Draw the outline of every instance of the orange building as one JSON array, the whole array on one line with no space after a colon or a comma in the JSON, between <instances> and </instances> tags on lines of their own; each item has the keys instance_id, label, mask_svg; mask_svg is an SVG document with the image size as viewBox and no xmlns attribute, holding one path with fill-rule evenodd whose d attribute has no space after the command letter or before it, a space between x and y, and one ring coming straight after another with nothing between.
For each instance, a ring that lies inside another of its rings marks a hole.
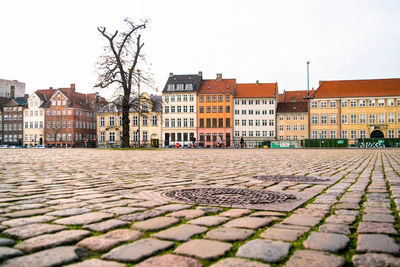
<instances>
[{"instance_id":1,"label":"orange building","mask_svg":"<svg viewBox=\"0 0 400 267\"><path fill-rule=\"evenodd\" d=\"M197 138L199 146L210 147L217 146L222 141L224 146L229 147L232 145L232 131L233 109L233 98L236 86L236 79L223 79L221 74L217 74L217 78L214 80L203 80L199 89L197 98L198 120L198 134Z\"/></svg>"}]
</instances>

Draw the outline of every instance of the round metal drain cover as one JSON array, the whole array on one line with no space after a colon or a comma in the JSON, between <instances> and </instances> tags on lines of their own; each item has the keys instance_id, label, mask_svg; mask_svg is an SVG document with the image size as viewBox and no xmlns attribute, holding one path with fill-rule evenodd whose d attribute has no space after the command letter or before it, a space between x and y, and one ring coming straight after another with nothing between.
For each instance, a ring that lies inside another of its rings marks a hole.
<instances>
[{"instance_id":1,"label":"round metal drain cover","mask_svg":"<svg viewBox=\"0 0 400 267\"><path fill-rule=\"evenodd\" d=\"M278 203L294 201L298 199L295 195L263 190L259 190L240 188L192 188L188 189L179 189L166 192L165 195L170 198L185 202L199 204L230 206L241 205L268 204L273 203Z\"/></svg>"},{"instance_id":2,"label":"round metal drain cover","mask_svg":"<svg viewBox=\"0 0 400 267\"><path fill-rule=\"evenodd\" d=\"M330 181L330 179L320 178L309 176L303 176L285 175L260 175L256 176L253 176L253 178L266 181L277 182L287 181L291 182L308 183L312 183L325 182Z\"/></svg>"}]
</instances>

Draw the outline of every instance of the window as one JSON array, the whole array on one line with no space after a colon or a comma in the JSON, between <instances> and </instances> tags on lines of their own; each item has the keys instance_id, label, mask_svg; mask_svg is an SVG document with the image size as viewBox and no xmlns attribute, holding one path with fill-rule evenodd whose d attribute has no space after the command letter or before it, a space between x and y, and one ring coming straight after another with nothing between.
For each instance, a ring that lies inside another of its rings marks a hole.
<instances>
[{"instance_id":1,"label":"window","mask_svg":"<svg viewBox=\"0 0 400 267\"><path fill-rule=\"evenodd\" d=\"M165 95L164 97L164 101L167 102L169 102L169 95Z\"/></svg>"},{"instance_id":2,"label":"window","mask_svg":"<svg viewBox=\"0 0 400 267\"><path fill-rule=\"evenodd\" d=\"M253 120L249 120L248 123L249 126L253 126Z\"/></svg>"},{"instance_id":3,"label":"window","mask_svg":"<svg viewBox=\"0 0 400 267\"><path fill-rule=\"evenodd\" d=\"M385 114L378 114L378 123L384 123L385 121Z\"/></svg>"},{"instance_id":4,"label":"window","mask_svg":"<svg viewBox=\"0 0 400 267\"><path fill-rule=\"evenodd\" d=\"M293 120L295 120L295 122L298 118L297 114L293 114Z\"/></svg>"},{"instance_id":5,"label":"window","mask_svg":"<svg viewBox=\"0 0 400 267\"><path fill-rule=\"evenodd\" d=\"M175 102L175 95L171 95L171 102Z\"/></svg>"},{"instance_id":6,"label":"window","mask_svg":"<svg viewBox=\"0 0 400 267\"><path fill-rule=\"evenodd\" d=\"M378 106L385 106L385 100L383 99L379 99L378 102Z\"/></svg>"},{"instance_id":7,"label":"window","mask_svg":"<svg viewBox=\"0 0 400 267\"><path fill-rule=\"evenodd\" d=\"M165 107L164 110L165 108L165 113L169 113L169 106L165 106Z\"/></svg>"},{"instance_id":8,"label":"window","mask_svg":"<svg viewBox=\"0 0 400 267\"><path fill-rule=\"evenodd\" d=\"M366 114L360 114L359 117L359 123L361 124L365 124L366 122Z\"/></svg>"},{"instance_id":9,"label":"window","mask_svg":"<svg viewBox=\"0 0 400 267\"><path fill-rule=\"evenodd\" d=\"M25 128L28 128L29 126L28 122L25 122Z\"/></svg>"},{"instance_id":10,"label":"window","mask_svg":"<svg viewBox=\"0 0 400 267\"><path fill-rule=\"evenodd\" d=\"M110 116L109 119L109 126L114 126L115 122L114 120L115 120L114 116Z\"/></svg>"},{"instance_id":11,"label":"window","mask_svg":"<svg viewBox=\"0 0 400 267\"><path fill-rule=\"evenodd\" d=\"M246 120L242 120L242 126L246 126Z\"/></svg>"},{"instance_id":12,"label":"window","mask_svg":"<svg viewBox=\"0 0 400 267\"><path fill-rule=\"evenodd\" d=\"M182 106L177 106L177 113L181 113L182 111Z\"/></svg>"},{"instance_id":13,"label":"window","mask_svg":"<svg viewBox=\"0 0 400 267\"><path fill-rule=\"evenodd\" d=\"M104 117L100 117L100 127L106 126L105 125L105 118Z\"/></svg>"},{"instance_id":14,"label":"window","mask_svg":"<svg viewBox=\"0 0 400 267\"><path fill-rule=\"evenodd\" d=\"M323 139L327 139L327 130L321 130L320 138Z\"/></svg>"},{"instance_id":15,"label":"window","mask_svg":"<svg viewBox=\"0 0 400 267\"><path fill-rule=\"evenodd\" d=\"M284 139L284 137L283 136L279 136L279 140L283 141Z\"/></svg>"},{"instance_id":16,"label":"window","mask_svg":"<svg viewBox=\"0 0 400 267\"><path fill-rule=\"evenodd\" d=\"M217 113L217 106L212 106L212 111L213 113Z\"/></svg>"},{"instance_id":17,"label":"window","mask_svg":"<svg viewBox=\"0 0 400 267\"><path fill-rule=\"evenodd\" d=\"M350 103L350 107L357 107L357 101L355 100L351 100Z\"/></svg>"},{"instance_id":18,"label":"window","mask_svg":"<svg viewBox=\"0 0 400 267\"><path fill-rule=\"evenodd\" d=\"M231 127L230 124L230 118L226 118L225 120L226 126L224 126L228 128Z\"/></svg>"},{"instance_id":19,"label":"window","mask_svg":"<svg viewBox=\"0 0 400 267\"><path fill-rule=\"evenodd\" d=\"M246 110L242 110L242 115L246 115L247 111Z\"/></svg>"},{"instance_id":20,"label":"window","mask_svg":"<svg viewBox=\"0 0 400 267\"><path fill-rule=\"evenodd\" d=\"M188 127L188 122L187 118L184 118L183 121L183 127Z\"/></svg>"},{"instance_id":21,"label":"window","mask_svg":"<svg viewBox=\"0 0 400 267\"><path fill-rule=\"evenodd\" d=\"M202 103L204 102L204 96L200 96L199 98L199 102Z\"/></svg>"},{"instance_id":22,"label":"window","mask_svg":"<svg viewBox=\"0 0 400 267\"><path fill-rule=\"evenodd\" d=\"M298 126L297 125L293 125L293 131L297 131L298 130Z\"/></svg>"},{"instance_id":23,"label":"window","mask_svg":"<svg viewBox=\"0 0 400 267\"><path fill-rule=\"evenodd\" d=\"M395 114L393 113L388 113L388 123L394 123L395 119Z\"/></svg>"},{"instance_id":24,"label":"window","mask_svg":"<svg viewBox=\"0 0 400 267\"><path fill-rule=\"evenodd\" d=\"M183 95L183 100L185 103L188 99L187 95Z\"/></svg>"},{"instance_id":25,"label":"window","mask_svg":"<svg viewBox=\"0 0 400 267\"><path fill-rule=\"evenodd\" d=\"M272 98L270 101L269 99L269 104L272 105L274 104L274 100Z\"/></svg>"},{"instance_id":26,"label":"window","mask_svg":"<svg viewBox=\"0 0 400 267\"><path fill-rule=\"evenodd\" d=\"M218 126L219 128L223 128L223 118L219 118L218 121Z\"/></svg>"},{"instance_id":27,"label":"window","mask_svg":"<svg viewBox=\"0 0 400 267\"><path fill-rule=\"evenodd\" d=\"M219 113L223 113L223 106L218 106L218 111Z\"/></svg>"},{"instance_id":28,"label":"window","mask_svg":"<svg viewBox=\"0 0 400 267\"><path fill-rule=\"evenodd\" d=\"M206 140L207 142L211 142L211 134L207 133L206 136Z\"/></svg>"},{"instance_id":29,"label":"window","mask_svg":"<svg viewBox=\"0 0 400 267\"><path fill-rule=\"evenodd\" d=\"M387 99L387 106L394 106L394 99Z\"/></svg>"},{"instance_id":30,"label":"window","mask_svg":"<svg viewBox=\"0 0 400 267\"><path fill-rule=\"evenodd\" d=\"M235 131L234 134L235 137L239 137L239 133L240 135L239 131Z\"/></svg>"},{"instance_id":31,"label":"window","mask_svg":"<svg viewBox=\"0 0 400 267\"><path fill-rule=\"evenodd\" d=\"M311 104L311 108L317 108L318 103L316 102L318 101L312 101Z\"/></svg>"},{"instance_id":32,"label":"window","mask_svg":"<svg viewBox=\"0 0 400 267\"><path fill-rule=\"evenodd\" d=\"M236 109L234 111L235 116L236 115L240 115L240 110Z\"/></svg>"},{"instance_id":33,"label":"window","mask_svg":"<svg viewBox=\"0 0 400 267\"><path fill-rule=\"evenodd\" d=\"M366 130L360 130L360 138L365 139L366 137Z\"/></svg>"},{"instance_id":34,"label":"window","mask_svg":"<svg viewBox=\"0 0 400 267\"><path fill-rule=\"evenodd\" d=\"M211 102L211 96L207 95L209 96L206 96L206 102Z\"/></svg>"},{"instance_id":35,"label":"window","mask_svg":"<svg viewBox=\"0 0 400 267\"><path fill-rule=\"evenodd\" d=\"M230 102L230 96L228 95L225 96L225 101L228 102Z\"/></svg>"},{"instance_id":36,"label":"window","mask_svg":"<svg viewBox=\"0 0 400 267\"><path fill-rule=\"evenodd\" d=\"M212 97L212 102L217 102L217 97L218 96L214 95Z\"/></svg>"},{"instance_id":37,"label":"window","mask_svg":"<svg viewBox=\"0 0 400 267\"><path fill-rule=\"evenodd\" d=\"M170 108L170 112L173 113L175 113L175 106L171 106Z\"/></svg>"},{"instance_id":38,"label":"window","mask_svg":"<svg viewBox=\"0 0 400 267\"><path fill-rule=\"evenodd\" d=\"M305 125L300 125L300 130L303 131L305 130Z\"/></svg>"},{"instance_id":39,"label":"window","mask_svg":"<svg viewBox=\"0 0 400 267\"><path fill-rule=\"evenodd\" d=\"M284 126L283 125L279 125L279 131L284 131Z\"/></svg>"},{"instance_id":40,"label":"window","mask_svg":"<svg viewBox=\"0 0 400 267\"><path fill-rule=\"evenodd\" d=\"M204 106L199 106L199 113L204 113Z\"/></svg>"},{"instance_id":41,"label":"window","mask_svg":"<svg viewBox=\"0 0 400 267\"><path fill-rule=\"evenodd\" d=\"M115 132L109 132L109 142L115 142Z\"/></svg>"},{"instance_id":42,"label":"window","mask_svg":"<svg viewBox=\"0 0 400 267\"><path fill-rule=\"evenodd\" d=\"M269 114L272 115L274 115L274 110L272 108L270 111L269 109Z\"/></svg>"},{"instance_id":43,"label":"window","mask_svg":"<svg viewBox=\"0 0 400 267\"><path fill-rule=\"evenodd\" d=\"M186 113L188 112L188 106L183 106L183 112Z\"/></svg>"},{"instance_id":44,"label":"window","mask_svg":"<svg viewBox=\"0 0 400 267\"><path fill-rule=\"evenodd\" d=\"M189 95L189 101L194 101L194 95Z\"/></svg>"},{"instance_id":45,"label":"window","mask_svg":"<svg viewBox=\"0 0 400 267\"><path fill-rule=\"evenodd\" d=\"M260 120L255 120L255 126L260 126Z\"/></svg>"},{"instance_id":46,"label":"window","mask_svg":"<svg viewBox=\"0 0 400 267\"><path fill-rule=\"evenodd\" d=\"M359 100L359 106L362 107L366 107L366 100Z\"/></svg>"},{"instance_id":47,"label":"window","mask_svg":"<svg viewBox=\"0 0 400 267\"><path fill-rule=\"evenodd\" d=\"M191 117L189 123L190 121L190 127L194 127L194 119L192 118Z\"/></svg>"},{"instance_id":48,"label":"window","mask_svg":"<svg viewBox=\"0 0 400 267\"><path fill-rule=\"evenodd\" d=\"M207 128L211 128L211 120L212 119L208 118L206 120L206 126Z\"/></svg>"},{"instance_id":49,"label":"window","mask_svg":"<svg viewBox=\"0 0 400 267\"><path fill-rule=\"evenodd\" d=\"M327 106L327 101L321 101L320 104L320 108L326 108Z\"/></svg>"},{"instance_id":50,"label":"window","mask_svg":"<svg viewBox=\"0 0 400 267\"><path fill-rule=\"evenodd\" d=\"M133 116L132 121L132 125L134 126L138 126L138 116Z\"/></svg>"},{"instance_id":51,"label":"window","mask_svg":"<svg viewBox=\"0 0 400 267\"><path fill-rule=\"evenodd\" d=\"M349 133L345 130L342 130L341 137L341 138L346 139L348 138L348 134L346 133Z\"/></svg>"},{"instance_id":52,"label":"window","mask_svg":"<svg viewBox=\"0 0 400 267\"><path fill-rule=\"evenodd\" d=\"M394 133L394 129L389 129L388 132L388 138L394 138L395 137Z\"/></svg>"},{"instance_id":53,"label":"window","mask_svg":"<svg viewBox=\"0 0 400 267\"><path fill-rule=\"evenodd\" d=\"M337 123L336 114L330 114L330 124L336 124Z\"/></svg>"},{"instance_id":54,"label":"window","mask_svg":"<svg viewBox=\"0 0 400 267\"><path fill-rule=\"evenodd\" d=\"M123 124L122 120L122 116L119 116L119 126L122 126Z\"/></svg>"},{"instance_id":55,"label":"window","mask_svg":"<svg viewBox=\"0 0 400 267\"><path fill-rule=\"evenodd\" d=\"M207 113L211 113L211 106L206 106L206 111Z\"/></svg>"},{"instance_id":56,"label":"window","mask_svg":"<svg viewBox=\"0 0 400 267\"><path fill-rule=\"evenodd\" d=\"M330 101L329 104L330 104L330 108L336 108L336 101Z\"/></svg>"},{"instance_id":57,"label":"window","mask_svg":"<svg viewBox=\"0 0 400 267\"><path fill-rule=\"evenodd\" d=\"M287 131L290 131L291 130L291 126L289 125L287 125L286 128Z\"/></svg>"},{"instance_id":58,"label":"window","mask_svg":"<svg viewBox=\"0 0 400 267\"><path fill-rule=\"evenodd\" d=\"M371 101L371 99L367 102L369 103L369 107L375 107L375 99L372 99Z\"/></svg>"},{"instance_id":59,"label":"window","mask_svg":"<svg viewBox=\"0 0 400 267\"><path fill-rule=\"evenodd\" d=\"M157 126L158 116L154 115L152 117L152 126Z\"/></svg>"},{"instance_id":60,"label":"window","mask_svg":"<svg viewBox=\"0 0 400 267\"><path fill-rule=\"evenodd\" d=\"M175 119L171 119L170 121L171 123L171 127L175 127Z\"/></svg>"},{"instance_id":61,"label":"window","mask_svg":"<svg viewBox=\"0 0 400 267\"><path fill-rule=\"evenodd\" d=\"M312 130L312 139L317 139L318 137L318 131L316 130Z\"/></svg>"},{"instance_id":62,"label":"window","mask_svg":"<svg viewBox=\"0 0 400 267\"><path fill-rule=\"evenodd\" d=\"M226 110L225 111L226 113L230 113L230 106L226 106Z\"/></svg>"},{"instance_id":63,"label":"window","mask_svg":"<svg viewBox=\"0 0 400 267\"><path fill-rule=\"evenodd\" d=\"M344 107L348 107L348 101L341 101L341 106Z\"/></svg>"},{"instance_id":64,"label":"window","mask_svg":"<svg viewBox=\"0 0 400 267\"><path fill-rule=\"evenodd\" d=\"M165 127L169 127L169 119L165 119L164 123Z\"/></svg>"},{"instance_id":65,"label":"window","mask_svg":"<svg viewBox=\"0 0 400 267\"><path fill-rule=\"evenodd\" d=\"M305 120L305 115L303 114L301 114L300 117L301 120Z\"/></svg>"},{"instance_id":66,"label":"window","mask_svg":"<svg viewBox=\"0 0 400 267\"><path fill-rule=\"evenodd\" d=\"M274 137L274 131L269 131L269 135L270 137Z\"/></svg>"},{"instance_id":67,"label":"window","mask_svg":"<svg viewBox=\"0 0 400 267\"><path fill-rule=\"evenodd\" d=\"M147 131L143 131L142 137L144 142L147 142L148 140L148 132Z\"/></svg>"},{"instance_id":68,"label":"window","mask_svg":"<svg viewBox=\"0 0 400 267\"><path fill-rule=\"evenodd\" d=\"M332 139L336 139L337 138L336 135L336 130L331 130L330 133L330 138Z\"/></svg>"},{"instance_id":69,"label":"window","mask_svg":"<svg viewBox=\"0 0 400 267\"><path fill-rule=\"evenodd\" d=\"M217 122L217 118L213 118L212 121L212 126L213 128L217 128L218 127Z\"/></svg>"},{"instance_id":70,"label":"window","mask_svg":"<svg viewBox=\"0 0 400 267\"><path fill-rule=\"evenodd\" d=\"M321 114L321 124L327 124L327 115L325 114Z\"/></svg>"},{"instance_id":71,"label":"window","mask_svg":"<svg viewBox=\"0 0 400 267\"><path fill-rule=\"evenodd\" d=\"M148 120L147 116L142 116L142 124L143 126L147 126L148 124L147 118Z\"/></svg>"},{"instance_id":72,"label":"window","mask_svg":"<svg viewBox=\"0 0 400 267\"><path fill-rule=\"evenodd\" d=\"M318 115L316 114L312 114L311 117L311 121L313 125L319 124L318 123Z\"/></svg>"},{"instance_id":73,"label":"window","mask_svg":"<svg viewBox=\"0 0 400 267\"><path fill-rule=\"evenodd\" d=\"M289 115L291 114L287 114L286 116L286 120L289 121L290 121L291 116Z\"/></svg>"},{"instance_id":74,"label":"window","mask_svg":"<svg viewBox=\"0 0 400 267\"><path fill-rule=\"evenodd\" d=\"M350 123L352 124L356 124L357 122L357 114L351 114L350 117Z\"/></svg>"},{"instance_id":75,"label":"window","mask_svg":"<svg viewBox=\"0 0 400 267\"><path fill-rule=\"evenodd\" d=\"M369 123L376 123L376 118L375 114L369 114Z\"/></svg>"},{"instance_id":76,"label":"window","mask_svg":"<svg viewBox=\"0 0 400 267\"><path fill-rule=\"evenodd\" d=\"M350 137L352 139L356 139L357 137L357 130L351 130Z\"/></svg>"},{"instance_id":77,"label":"window","mask_svg":"<svg viewBox=\"0 0 400 267\"><path fill-rule=\"evenodd\" d=\"M236 119L234 122L235 124L233 125L238 126L239 126L240 120Z\"/></svg>"},{"instance_id":78,"label":"window","mask_svg":"<svg viewBox=\"0 0 400 267\"><path fill-rule=\"evenodd\" d=\"M192 114L194 111L194 107L192 104L189 108L189 110Z\"/></svg>"},{"instance_id":79,"label":"window","mask_svg":"<svg viewBox=\"0 0 400 267\"><path fill-rule=\"evenodd\" d=\"M199 126L200 128L204 128L204 120L202 117L199 122L200 125Z\"/></svg>"},{"instance_id":80,"label":"window","mask_svg":"<svg viewBox=\"0 0 400 267\"><path fill-rule=\"evenodd\" d=\"M397 116L397 123L400 123L400 113L398 113Z\"/></svg>"}]
</instances>

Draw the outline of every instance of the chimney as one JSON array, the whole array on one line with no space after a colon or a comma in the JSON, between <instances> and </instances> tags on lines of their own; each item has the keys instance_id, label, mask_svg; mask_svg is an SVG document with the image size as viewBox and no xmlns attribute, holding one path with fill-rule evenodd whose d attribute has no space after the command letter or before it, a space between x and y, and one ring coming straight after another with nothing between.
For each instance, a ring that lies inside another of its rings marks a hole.
<instances>
[{"instance_id":1,"label":"chimney","mask_svg":"<svg viewBox=\"0 0 400 267\"><path fill-rule=\"evenodd\" d=\"M169 77L173 77L173 73L171 71L169 74Z\"/></svg>"},{"instance_id":2,"label":"chimney","mask_svg":"<svg viewBox=\"0 0 400 267\"><path fill-rule=\"evenodd\" d=\"M319 87L323 82L325 81L319 81Z\"/></svg>"},{"instance_id":3,"label":"chimney","mask_svg":"<svg viewBox=\"0 0 400 267\"><path fill-rule=\"evenodd\" d=\"M221 73L217 73L216 81L222 81L222 74Z\"/></svg>"},{"instance_id":4,"label":"chimney","mask_svg":"<svg viewBox=\"0 0 400 267\"><path fill-rule=\"evenodd\" d=\"M12 85L10 89L10 97L13 98L15 97L15 86Z\"/></svg>"},{"instance_id":5,"label":"chimney","mask_svg":"<svg viewBox=\"0 0 400 267\"><path fill-rule=\"evenodd\" d=\"M198 76L202 77L202 71L199 71L198 74Z\"/></svg>"},{"instance_id":6,"label":"chimney","mask_svg":"<svg viewBox=\"0 0 400 267\"><path fill-rule=\"evenodd\" d=\"M52 88L54 87L49 87L50 90L54 89Z\"/></svg>"},{"instance_id":7,"label":"chimney","mask_svg":"<svg viewBox=\"0 0 400 267\"><path fill-rule=\"evenodd\" d=\"M75 92L75 84L71 84L70 87L72 92Z\"/></svg>"},{"instance_id":8,"label":"chimney","mask_svg":"<svg viewBox=\"0 0 400 267\"><path fill-rule=\"evenodd\" d=\"M259 80L256 80L256 84L259 85Z\"/></svg>"}]
</instances>

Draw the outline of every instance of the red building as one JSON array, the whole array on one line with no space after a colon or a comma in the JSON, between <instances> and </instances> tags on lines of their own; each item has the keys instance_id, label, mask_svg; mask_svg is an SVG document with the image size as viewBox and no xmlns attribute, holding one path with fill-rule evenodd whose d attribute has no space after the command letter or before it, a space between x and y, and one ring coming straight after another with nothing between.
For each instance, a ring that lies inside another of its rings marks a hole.
<instances>
[{"instance_id":1,"label":"red building","mask_svg":"<svg viewBox=\"0 0 400 267\"><path fill-rule=\"evenodd\" d=\"M47 145L59 147L80 147L93 146L96 142L96 111L99 104L105 101L104 98L101 98L98 93L86 94L75 92L75 85L71 84L70 88L61 88L57 89L49 100L46 105L45 120L45 144Z\"/></svg>"}]
</instances>

